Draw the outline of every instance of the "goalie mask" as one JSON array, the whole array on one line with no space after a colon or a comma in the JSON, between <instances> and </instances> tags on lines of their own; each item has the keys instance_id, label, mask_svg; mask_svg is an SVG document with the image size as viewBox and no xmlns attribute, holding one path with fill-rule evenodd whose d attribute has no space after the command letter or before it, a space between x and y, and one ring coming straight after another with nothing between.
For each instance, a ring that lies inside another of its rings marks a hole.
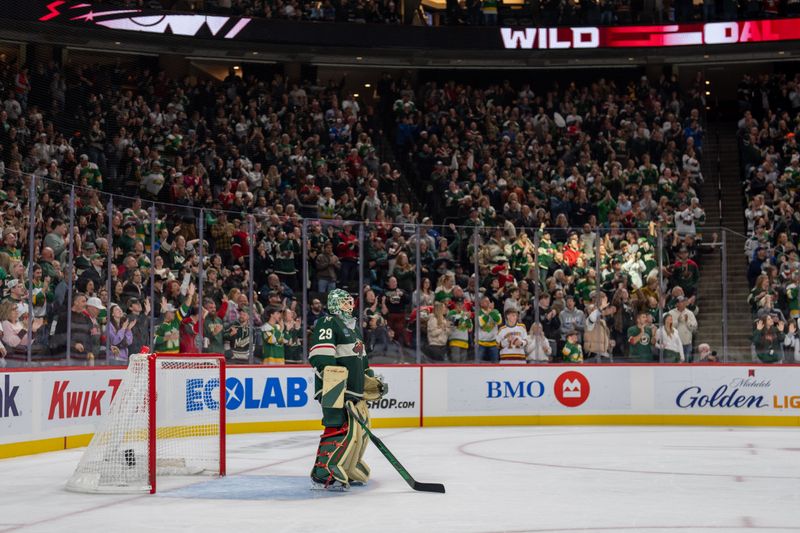
<instances>
[{"instance_id":1,"label":"goalie mask","mask_svg":"<svg viewBox=\"0 0 800 533\"><path fill-rule=\"evenodd\" d=\"M345 320L352 318L352 314L354 307L354 301L352 296L347 292L341 289L334 289L328 294L327 303L328 312Z\"/></svg>"}]
</instances>

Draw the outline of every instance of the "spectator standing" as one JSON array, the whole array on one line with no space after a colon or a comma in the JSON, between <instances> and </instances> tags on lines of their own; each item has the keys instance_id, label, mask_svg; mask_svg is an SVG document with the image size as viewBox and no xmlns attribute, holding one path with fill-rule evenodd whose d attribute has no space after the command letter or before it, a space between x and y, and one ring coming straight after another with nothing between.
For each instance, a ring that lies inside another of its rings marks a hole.
<instances>
[{"instance_id":1,"label":"spectator standing","mask_svg":"<svg viewBox=\"0 0 800 533\"><path fill-rule=\"evenodd\" d=\"M385 304L388 310L388 315L387 320L389 328L394 332L394 339L402 339L406 318L406 308L410 299L408 294L398 287L397 280L393 275L387 281L387 287L383 297L385 300Z\"/></svg>"},{"instance_id":2,"label":"spectator standing","mask_svg":"<svg viewBox=\"0 0 800 533\"><path fill-rule=\"evenodd\" d=\"M656 334L655 328L650 323L650 318L648 313L638 313L635 325L629 328L627 332L628 342L630 346L630 358L635 362L651 363L655 361L653 350Z\"/></svg>"},{"instance_id":3,"label":"spectator standing","mask_svg":"<svg viewBox=\"0 0 800 533\"><path fill-rule=\"evenodd\" d=\"M597 302L596 304L591 304L587 307L588 317L587 316L584 337L584 349L587 355L597 357L601 362L603 358L611 359L612 342L609 326L606 319L613 316L616 311L613 306L609 306L607 297L604 293L600 292L593 295Z\"/></svg>"},{"instance_id":4,"label":"spectator standing","mask_svg":"<svg viewBox=\"0 0 800 533\"><path fill-rule=\"evenodd\" d=\"M249 363L252 350L251 339L252 328L250 324L250 310L247 306L243 306L238 309L237 321L229 325L226 329L224 335L224 339L228 347L225 352L226 359L233 363Z\"/></svg>"},{"instance_id":5,"label":"spectator standing","mask_svg":"<svg viewBox=\"0 0 800 533\"><path fill-rule=\"evenodd\" d=\"M663 325L657 330L655 346L659 350L660 358L665 362L677 363L686 361L683 344L678 331L673 325L674 321L674 315L668 313L664 316Z\"/></svg>"},{"instance_id":6,"label":"spectator standing","mask_svg":"<svg viewBox=\"0 0 800 533\"><path fill-rule=\"evenodd\" d=\"M283 312L284 333L285 341L285 348L284 352L285 358L285 363L290 364L303 364L302 345L302 321L294 311L286 308Z\"/></svg>"},{"instance_id":7,"label":"spectator standing","mask_svg":"<svg viewBox=\"0 0 800 533\"><path fill-rule=\"evenodd\" d=\"M785 338L785 323L768 313L761 313L761 316L756 321L753 336L753 344L756 357L763 363L780 363L783 359L783 345Z\"/></svg>"},{"instance_id":8,"label":"spectator standing","mask_svg":"<svg viewBox=\"0 0 800 533\"><path fill-rule=\"evenodd\" d=\"M565 344L561 350L564 362L569 363L583 363L583 351L579 341L579 334L577 330L573 329L568 331L567 331Z\"/></svg>"},{"instance_id":9,"label":"spectator standing","mask_svg":"<svg viewBox=\"0 0 800 533\"><path fill-rule=\"evenodd\" d=\"M561 340L566 341L567 332L572 331L577 331L580 338L585 327L585 316L584 312L576 307L574 295L569 294L565 296L566 307L559 313Z\"/></svg>"},{"instance_id":10,"label":"spectator standing","mask_svg":"<svg viewBox=\"0 0 800 533\"><path fill-rule=\"evenodd\" d=\"M684 359L688 362L692 362L693 358L692 356L693 338L695 332L698 326L697 320L694 314L688 307L688 299L684 296L678 296L676 303L676 307L667 314L672 316L674 327L677 331L680 337L683 348Z\"/></svg>"},{"instance_id":11,"label":"spectator standing","mask_svg":"<svg viewBox=\"0 0 800 533\"><path fill-rule=\"evenodd\" d=\"M427 324L427 355L437 361L447 361L447 356L448 340L452 326L446 316L446 307L440 302L436 302L433 308L433 312L429 318Z\"/></svg>"},{"instance_id":12,"label":"spectator standing","mask_svg":"<svg viewBox=\"0 0 800 533\"><path fill-rule=\"evenodd\" d=\"M474 327L474 321L471 312L466 309L463 295L453 297L453 308L448 312L447 317L452 326L449 330L449 337L448 341L450 357L451 362L460 363L467 361L470 342L470 337Z\"/></svg>"},{"instance_id":13,"label":"spectator standing","mask_svg":"<svg viewBox=\"0 0 800 533\"><path fill-rule=\"evenodd\" d=\"M285 364L284 331L282 321L282 313L280 307L269 307L266 311L267 315L267 319L265 323L262 327L263 343L263 364Z\"/></svg>"},{"instance_id":14,"label":"spectator standing","mask_svg":"<svg viewBox=\"0 0 800 533\"><path fill-rule=\"evenodd\" d=\"M140 300L133 298L128 301L128 306L129 312L127 318L132 336L128 346L130 354L140 353L143 346L150 344L149 325L150 306L149 299L145 300L144 309Z\"/></svg>"},{"instance_id":15,"label":"spectator standing","mask_svg":"<svg viewBox=\"0 0 800 533\"><path fill-rule=\"evenodd\" d=\"M545 337L541 323L533 322L528 331L528 338L526 344L526 359L528 363L539 363L550 362L552 359L552 342Z\"/></svg>"},{"instance_id":16,"label":"spectator standing","mask_svg":"<svg viewBox=\"0 0 800 533\"><path fill-rule=\"evenodd\" d=\"M315 260L317 287L320 293L324 294L336 288L338 273L341 268L340 260L333 252L333 244L329 241L323 244L322 252L318 254Z\"/></svg>"},{"instance_id":17,"label":"spectator standing","mask_svg":"<svg viewBox=\"0 0 800 533\"><path fill-rule=\"evenodd\" d=\"M479 361L484 362L497 362L499 355L497 343L497 335L499 326L502 324L502 318L499 311L495 308L489 297L485 296L480 299L480 307L478 311L478 341Z\"/></svg>"},{"instance_id":18,"label":"spectator standing","mask_svg":"<svg viewBox=\"0 0 800 533\"><path fill-rule=\"evenodd\" d=\"M526 360L526 350L528 338L527 332L522 324L518 323L519 313L518 309L513 307L505 310L505 323L498 328L497 339L497 343L499 347L499 357L501 363L519 363L524 364Z\"/></svg>"}]
</instances>

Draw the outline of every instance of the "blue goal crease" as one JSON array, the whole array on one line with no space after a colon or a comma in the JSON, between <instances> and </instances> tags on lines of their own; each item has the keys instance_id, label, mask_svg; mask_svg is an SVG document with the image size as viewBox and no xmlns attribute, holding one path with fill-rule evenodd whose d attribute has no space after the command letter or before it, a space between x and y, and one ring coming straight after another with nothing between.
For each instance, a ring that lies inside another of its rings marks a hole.
<instances>
[{"instance_id":1,"label":"blue goal crease","mask_svg":"<svg viewBox=\"0 0 800 533\"><path fill-rule=\"evenodd\" d=\"M235 475L222 478L216 478L187 486L156 493L160 497L195 499L244 500L273 500L277 501L322 499L345 496L347 492L316 490L311 490L311 479L307 476L277 476ZM351 487L350 492L358 492L366 490L365 486Z\"/></svg>"}]
</instances>

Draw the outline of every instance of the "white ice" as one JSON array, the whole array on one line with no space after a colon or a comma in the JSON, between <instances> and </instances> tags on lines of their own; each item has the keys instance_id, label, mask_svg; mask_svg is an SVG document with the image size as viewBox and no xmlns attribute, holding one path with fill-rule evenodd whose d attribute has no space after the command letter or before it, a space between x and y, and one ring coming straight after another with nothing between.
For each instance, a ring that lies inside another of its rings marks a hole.
<instances>
[{"instance_id":1,"label":"white ice","mask_svg":"<svg viewBox=\"0 0 800 533\"><path fill-rule=\"evenodd\" d=\"M229 437L228 478L160 478L158 495L80 495L62 489L83 451L79 449L0 461L0 532L225 532L377 532L602 532L800 531L800 443L797 429L771 428L614 427L497 427L473 428L381 429L375 430L418 481L445 483L447 494L414 493L373 446L366 455L373 472L369 485L343 493L328 494L309 490L308 476L318 440L318 432L241 435Z\"/></svg>"}]
</instances>

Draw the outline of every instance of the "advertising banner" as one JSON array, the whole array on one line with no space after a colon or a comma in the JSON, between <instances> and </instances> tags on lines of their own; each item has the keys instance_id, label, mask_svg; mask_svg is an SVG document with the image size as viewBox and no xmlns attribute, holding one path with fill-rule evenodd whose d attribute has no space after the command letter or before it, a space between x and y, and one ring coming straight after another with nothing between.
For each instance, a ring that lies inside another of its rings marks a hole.
<instances>
[{"instance_id":1,"label":"advertising banner","mask_svg":"<svg viewBox=\"0 0 800 533\"><path fill-rule=\"evenodd\" d=\"M386 397L369 403L371 415L377 426L540 424L665 424L756 425L800 425L800 366L788 365L501 365L435 365L431 366L391 365L374 368L390 386ZM83 444L108 412L126 371L122 369L95 368L0 372L0 457L54 450ZM305 366L264 366L256 367L228 367L225 383L228 428L230 433L318 429L322 411L314 398L313 369ZM219 377L207 371L185 370L178 373L161 372L158 383L158 426L208 423L219 406Z\"/></svg>"},{"instance_id":2,"label":"advertising banner","mask_svg":"<svg viewBox=\"0 0 800 533\"><path fill-rule=\"evenodd\" d=\"M618 48L650 48L769 42L795 40L800 39L800 19L777 19L729 22L697 23L642 26L530 28L501 28L500 32L504 49L577 49Z\"/></svg>"},{"instance_id":3,"label":"advertising banner","mask_svg":"<svg viewBox=\"0 0 800 533\"><path fill-rule=\"evenodd\" d=\"M792 41L800 39L800 18L635 26L577 26L512 28L508 27L424 27L376 24L356 24L271 20L255 17L228 16L224 14L203 14L106 5L75 0L38 0L22 3L15 0L0 0L0 17L33 23L44 32L61 33L65 30L94 31L94 36L108 32L117 36L126 33L131 37L138 35L167 40L177 38L211 40L220 43L242 42L302 46L346 47L361 49L366 42L375 48L390 49L461 50L493 50L512 49L529 50L632 49Z\"/></svg>"},{"instance_id":4,"label":"advertising banner","mask_svg":"<svg viewBox=\"0 0 800 533\"><path fill-rule=\"evenodd\" d=\"M655 411L688 414L712 414L794 416L800 415L800 382L795 368L789 369L778 366L767 366L749 367L743 366L721 367L672 367L660 368L654 383Z\"/></svg>"},{"instance_id":5,"label":"advertising banner","mask_svg":"<svg viewBox=\"0 0 800 533\"><path fill-rule=\"evenodd\" d=\"M125 375L126 369L94 369L63 371L12 372L0 375L0 443L47 437L82 435L94 432L101 419L108 411ZM276 366L248 367L228 366L226 381L227 422L234 427L238 423L257 423L248 430L287 429L280 422L306 422L315 423L321 419L321 409L314 397L313 370L309 367ZM159 426L191 423L208 418L208 411L219 410L219 378L207 370L181 369L179 374L167 369L159 373L157 412ZM421 371L419 367L389 367L375 368L389 385L389 392L383 399L369 402L372 419L390 419L395 422L405 418L407 423L418 423L421 403L420 394ZM269 422L272 426L258 425Z\"/></svg>"},{"instance_id":6,"label":"advertising banner","mask_svg":"<svg viewBox=\"0 0 800 533\"><path fill-rule=\"evenodd\" d=\"M32 378L30 374L7 373L0 373L0 443L3 436L32 433L34 411L32 401Z\"/></svg>"},{"instance_id":7,"label":"advertising banner","mask_svg":"<svg viewBox=\"0 0 800 533\"><path fill-rule=\"evenodd\" d=\"M56 428L72 427L92 431L99 419L107 412L124 376L125 370L107 369L103 371L90 370L66 372L39 372L34 375L40 383L40 400L43 407L39 414L39 427L45 431Z\"/></svg>"},{"instance_id":8,"label":"advertising banner","mask_svg":"<svg viewBox=\"0 0 800 533\"><path fill-rule=\"evenodd\" d=\"M494 416L527 414L532 415L541 412L600 412L629 410L631 406L630 379L630 367L609 366L585 367L508 366L496 367L479 366L449 367L432 367L425 367L424 382L424 417L461 416L477 415Z\"/></svg>"}]
</instances>

